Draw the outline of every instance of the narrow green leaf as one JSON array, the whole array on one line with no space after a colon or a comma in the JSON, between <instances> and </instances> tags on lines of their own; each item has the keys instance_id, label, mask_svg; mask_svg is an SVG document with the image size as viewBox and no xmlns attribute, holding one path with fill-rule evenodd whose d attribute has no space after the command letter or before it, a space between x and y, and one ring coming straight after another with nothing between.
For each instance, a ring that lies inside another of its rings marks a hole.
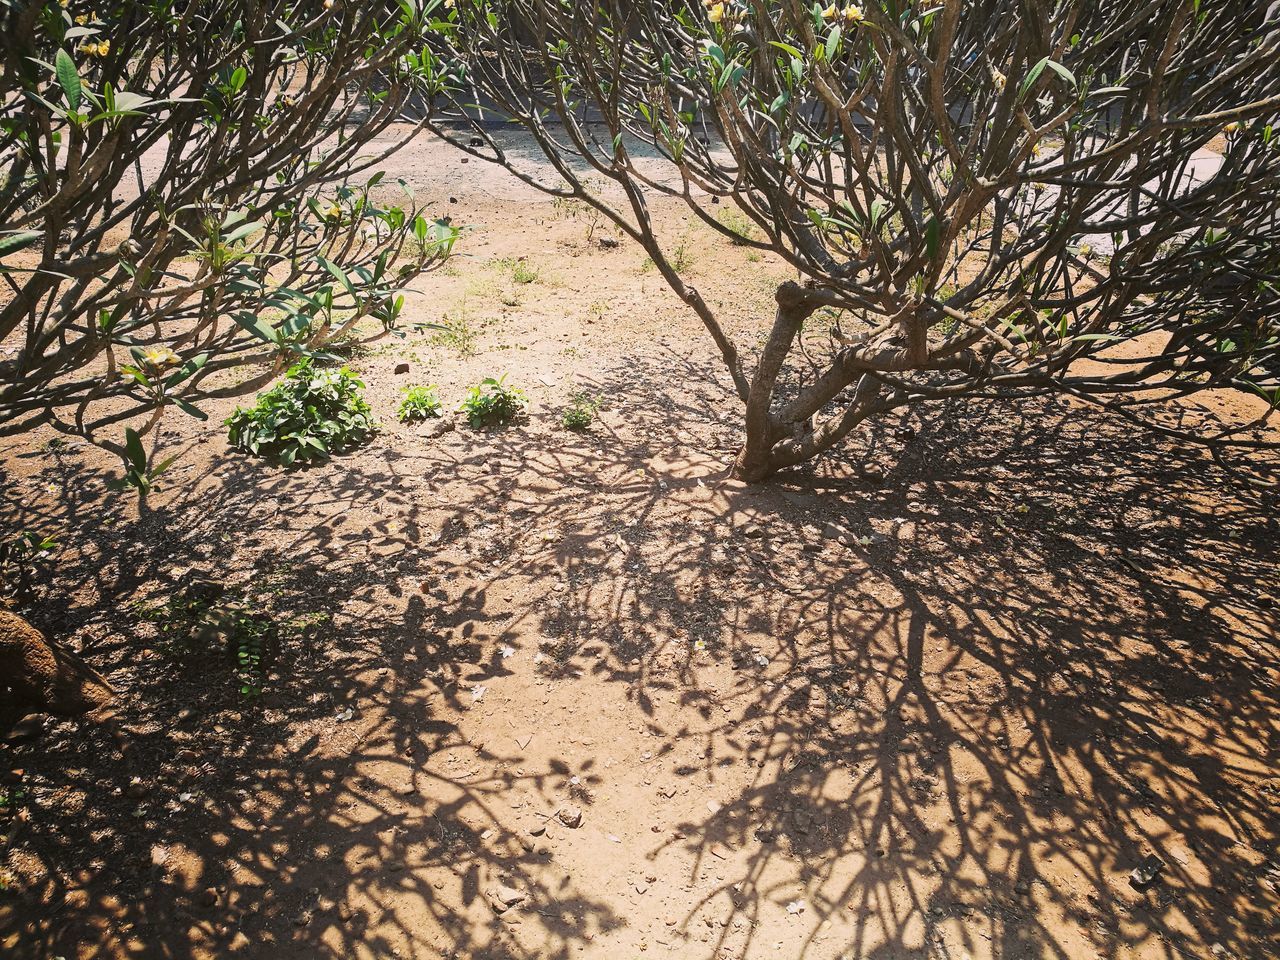
<instances>
[{"instance_id":1,"label":"narrow green leaf","mask_svg":"<svg viewBox=\"0 0 1280 960\"><path fill-rule=\"evenodd\" d=\"M60 48L57 52L55 58L55 70L57 78L66 98L69 108L73 111L78 111L82 98L82 84L75 63L71 57L65 50Z\"/></svg>"},{"instance_id":2,"label":"narrow green leaf","mask_svg":"<svg viewBox=\"0 0 1280 960\"><path fill-rule=\"evenodd\" d=\"M147 457L139 434L132 428L126 428L126 442L125 447L127 458L134 469L140 473L146 471Z\"/></svg>"},{"instance_id":3,"label":"narrow green leaf","mask_svg":"<svg viewBox=\"0 0 1280 960\"><path fill-rule=\"evenodd\" d=\"M42 234L35 231L22 231L0 235L0 257L12 253L29 246L37 240L41 238Z\"/></svg>"},{"instance_id":4,"label":"narrow green leaf","mask_svg":"<svg viewBox=\"0 0 1280 960\"><path fill-rule=\"evenodd\" d=\"M208 414L201 410L193 404L179 396L170 398L177 407L185 413L199 420L203 421L208 419Z\"/></svg>"}]
</instances>

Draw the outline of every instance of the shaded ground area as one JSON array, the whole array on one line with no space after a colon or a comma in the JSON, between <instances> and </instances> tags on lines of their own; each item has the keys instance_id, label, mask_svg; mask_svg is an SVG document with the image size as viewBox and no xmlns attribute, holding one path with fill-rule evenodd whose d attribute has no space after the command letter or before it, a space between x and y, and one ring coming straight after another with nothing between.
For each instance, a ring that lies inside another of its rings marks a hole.
<instances>
[{"instance_id":1,"label":"shaded ground area","mask_svg":"<svg viewBox=\"0 0 1280 960\"><path fill-rule=\"evenodd\" d=\"M420 318L453 322L457 335L420 334L355 357L387 430L363 450L316 469L284 473L229 453L217 427L175 422L166 439L182 470L143 510L105 489L117 466L94 450L33 435L0 452L0 524L58 532L63 548L34 621L80 650L123 694L117 726L31 723L0 748L5 845L0 937L6 957L556 957L1268 957L1277 954L1280 812L1276 495L1248 487L1200 454L1061 403L1008 407L959 402L877 426L840 458L753 489L722 480L737 441L736 412L702 334L630 248L602 249L581 212L489 196L456 192L458 217L478 226L461 261L412 304ZM462 385L503 370L534 396L529 420L495 432L459 429L434 438L390 422L399 386L434 381L455 401ZM781 268L671 221L701 287L713 298L745 297L738 333L751 329ZM558 426L559 408L580 389L607 401L594 428L580 437ZM1164 865L1155 883L1136 890L1129 873L1152 854ZM883 468L882 485L856 480L855 457ZM510 265L521 256L538 278L518 283ZM264 659L261 669L242 669L246 644Z\"/></svg>"}]
</instances>

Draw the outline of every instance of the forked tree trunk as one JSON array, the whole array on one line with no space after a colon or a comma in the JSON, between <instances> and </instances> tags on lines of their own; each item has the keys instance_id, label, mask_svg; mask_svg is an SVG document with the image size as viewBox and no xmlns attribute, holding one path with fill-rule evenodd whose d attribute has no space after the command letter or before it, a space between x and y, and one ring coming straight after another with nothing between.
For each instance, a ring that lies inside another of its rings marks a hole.
<instances>
[{"instance_id":1,"label":"forked tree trunk","mask_svg":"<svg viewBox=\"0 0 1280 960\"><path fill-rule=\"evenodd\" d=\"M779 427L772 410L773 399L778 377L800 329L815 307L806 300L803 288L791 282L780 285L776 293L777 308L772 329L761 354L748 394L745 413L745 440L734 466L733 473L736 478L753 483L764 479L777 470L773 455L773 448L780 438Z\"/></svg>"},{"instance_id":2,"label":"forked tree trunk","mask_svg":"<svg viewBox=\"0 0 1280 960\"><path fill-rule=\"evenodd\" d=\"M19 616L0 609L0 733L8 729L14 722L30 713L48 713L60 716L77 716L107 705L114 697L114 693L104 679L74 655L50 643L41 633Z\"/></svg>"},{"instance_id":3,"label":"forked tree trunk","mask_svg":"<svg viewBox=\"0 0 1280 960\"><path fill-rule=\"evenodd\" d=\"M843 349L820 378L788 402L775 408L774 401L778 378L804 322L822 305L822 299L798 284L789 281L778 288L776 318L750 384L745 413L745 440L731 472L735 478L751 483L760 482L779 470L808 461L836 444L871 415L892 408L897 402L885 398L882 382L867 373L868 365L855 347ZM815 424L819 411L850 385L855 390L843 409Z\"/></svg>"}]
</instances>

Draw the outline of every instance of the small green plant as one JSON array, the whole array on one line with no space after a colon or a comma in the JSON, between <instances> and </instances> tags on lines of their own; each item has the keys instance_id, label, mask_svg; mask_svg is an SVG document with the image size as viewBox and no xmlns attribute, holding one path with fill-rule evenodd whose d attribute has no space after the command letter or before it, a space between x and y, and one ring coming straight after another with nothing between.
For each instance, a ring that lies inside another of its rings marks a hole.
<instances>
[{"instance_id":1,"label":"small green plant","mask_svg":"<svg viewBox=\"0 0 1280 960\"><path fill-rule=\"evenodd\" d=\"M404 387L404 396L397 409L398 419L404 424L442 416L442 405L436 385L419 386Z\"/></svg>"},{"instance_id":2,"label":"small green plant","mask_svg":"<svg viewBox=\"0 0 1280 960\"><path fill-rule=\"evenodd\" d=\"M278 641L278 631L274 621L267 617L251 614L241 611L235 615L230 625L229 638L235 657L235 676L242 696L257 696L263 691L266 674L264 660L267 653Z\"/></svg>"},{"instance_id":3,"label":"small green plant","mask_svg":"<svg viewBox=\"0 0 1280 960\"><path fill-rule=\"evenodd\" d=\"M31 582L38 568L50 557L57 547L56 540L52 537L28 530L22 530L7 538L0 539L0 597L11 596L18 599L28 599L31 594Z\"/></svg>"},{"instance_id":4,"label":"small green plant","mask_svg":"<svg viewBox=\"0 0 1280 960\"><path fill-rule=\"evenodd\" d=\"M512 268L512 279L518 284L525 285L530 284L538 280L539 276L537 269L528 264L525 260L517 260Z\"/></svg>"},{"instance_id":5,"label":"small green plant","mask_svg":"<svg viewBox=\"0 0 1280 960\"><path fill-rule=\"evenodd\" d=\"M564 411L561 418L562 424L566 429L580 431L588 429L592 423L600 407L600 401L582 392L577 392L570 397L570 404Z\"/></svg>"},{"instance_id":6,"label":"small green plant","mask_svg":"<svg viewBox=\"0 0 1280 960\"><path fill-rule=\"evenodd\" d=\"M183 586L158 603L137 603L131 608L139 622L151 624L156 629L158 649L171 656L219 651L231 658L233 679L242 695L254 697L263 691L267 672L266 662L279 643L281 628L273 617L259 609L270 595L262 582L247 596L222 592L219 585L210 581L194 581ZM284 625L289 635L301 635L304 624L291 621Z\"/></svg>"},{"instance_id":7,"label":"small green plant","mask_svg":"<svg viewBox=\"0 0 1280 960\"><path fill-rule=\"evenodd\" d=\"M431 338L430 343L436 346L444 346L453 349L462 357L468 357L474 355L476 351L477 332L471 322L464 302L456 315L445 315L437 331Z\"/></svg>"},{"instance_id":8,"label":"small green plant","mask_svg":"<svg viewBox=\"0 0 1280 960\"><path fill-rule=\"evenodd\" d=\"M505 375L497 379L490 377L469 388L466 397L459 406L459 410L465 413L471 426L477 427L508 422L520 413L528 404L527 396L517 388L506 386Z\"/></svg>"},{"instance_id":9,"label":"small green plant","mask_svg":"<svg viewBox=\"0 0 1280 960\"><path fill-rule=\"evenodd\" d=\"M755 224L744 214L739 210L733 207L722 207L717 215L718 222L725 228L733 233L736 237L731 238L731 243L736 246L744 246L756 239L757 230Z\"/></svg>"},{"instance_id":10,"label":"small green plant","mask_svg":"<svg viewBox=\"0 0 1280 960\"><path fill-rule=\"evenodd\" d=\"M26 791L21 785L0 788L0 817L12 816L22 804L26 796Z\"/></svg>"},{"instance_id":11,"label":"small green plant","mask_svg":"<svg viewBox=\"0 0 1280 960\"><path fill-rule=\"evenodd\" d=\"M300 462L323 461L332 454L361 443L377 429L369 405L362 397L364 383L348 369L316 369L309 360L304 360L289 369L285 380L260 395L252 408L238 410L226 421L231 446L257 456L264 456L288 467Z\"/></svg>"},{"instance_id":12,"label":"small green plant","mask_svg":"<svg viewBox=\"0 0 1280 960\"><path fill-rule=\"evenodd\" d=\"M666 261L677 274L683 274L694 264L693 252L690 248L689 235L686 230ZM641 272L647 272L655 269L656 265L652 257L646 257L641 265Z\"/></svg>"}]
</instances>

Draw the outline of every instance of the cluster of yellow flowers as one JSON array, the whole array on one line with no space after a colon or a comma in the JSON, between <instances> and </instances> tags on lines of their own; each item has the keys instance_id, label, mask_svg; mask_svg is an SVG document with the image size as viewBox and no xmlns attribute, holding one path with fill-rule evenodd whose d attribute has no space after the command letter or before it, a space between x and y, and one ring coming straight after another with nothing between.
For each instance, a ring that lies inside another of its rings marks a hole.
<instances>
[{"instance_id":1,"label":"cluster of yellow flowers","mask_svg":"<svg viewBox=\"0 0 1280 960\"><path fill-rule=\"evenodd\" d=\"M145 365L153 369L161 369L179 363L181 358L171 349L165 345L147 348L142 354L142 360Z\"/></svg>"},{"instance_id":2,"label":"cluster of yellow flowers","mask_svg":"<svg viewBox=\"0 0 1280 960\"><path fill-rule=\"evenodd\" d=\"M855 25L862 22L865 18L862 10L857 4L849 4L838 10L837 4L832 4L822 12L823 19L829 22L839 19L844 21L848 25Z\"/></svg>"},{"instance_id":3,"label":"cluster of yellow flowers","mask_svg":"<svg viewBox=\"0 0 1280 960\"><path fill-rule=\"evenodd\" d=\"M707 9L708 17L712 23L720 23L725 21L732 13L730 5L722 0L704 0L704 5Z\"/></svg>"},{"instance_id":4,"label":"cluster of yellow flowers","mask_svg":"<svg viewBox=\"0 0 1280 960\"><path fill-rule=\"evenodd\" d=\"M110 39L106 39L96 42L87 42L77 47L78 51L90 56L106 57L110 51Z\"/></svg>"}]
</instances>

